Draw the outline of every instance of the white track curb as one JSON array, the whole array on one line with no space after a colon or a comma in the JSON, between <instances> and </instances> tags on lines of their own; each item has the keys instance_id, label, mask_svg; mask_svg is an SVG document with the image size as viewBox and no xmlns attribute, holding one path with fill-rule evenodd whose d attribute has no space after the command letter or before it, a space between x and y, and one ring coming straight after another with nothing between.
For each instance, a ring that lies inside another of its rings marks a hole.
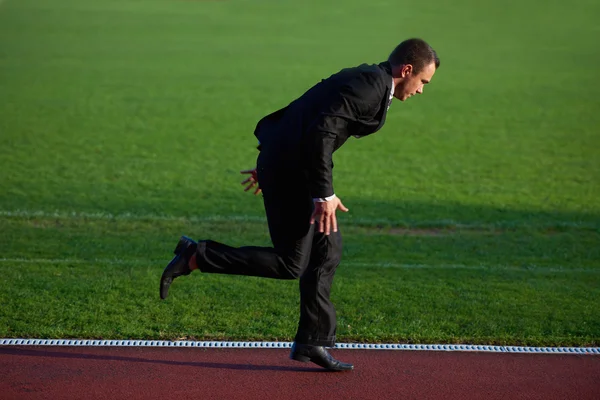
<instances>
[{"instance_id":1,"label":"white track curb","mask_svg":"<svg viewBox=\"0 0 600 400\"><path fill-rule=\"evenodd\" d=\"M211 348L291 348L292 342L248 342L200 341L114 340L53 339L0 339L0 346L81 346L104 347L188 347ZM580 355L600 355L600 348L596 347L536 347L514 346L471 345L425 344L373 344L351 343L337 343L335 349L386 350L440 351L507 353L563 354Z\"/></svg>"}]
</instances>

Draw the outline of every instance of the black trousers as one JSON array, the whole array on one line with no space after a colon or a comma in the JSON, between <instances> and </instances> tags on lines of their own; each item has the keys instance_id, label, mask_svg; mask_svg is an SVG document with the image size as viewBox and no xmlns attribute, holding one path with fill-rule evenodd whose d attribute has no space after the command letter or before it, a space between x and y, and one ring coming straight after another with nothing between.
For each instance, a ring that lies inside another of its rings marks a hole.
<instances>
[{"instance_id":1,"label":"black trousers","mask_svg":"<svg viewBox=\"0 0 600 400\"><path fill-rule=\"evenodd\" d=\"M310 219L314 206L308 187L306 175L300 170L288 167L271 167L261 160L262 153L257 163L258 180L263 193L264 205L273 247L261 247L249 246L236 248L210 240L199 241L196 255L198 268L203 272L252 276L279 279L300 279L300 318L295 341L298 343L323 346L334 346L336 338L336 316L334 307L330 300L330 291L336 269L340 262L342 251L342 238L340 232L333 232L328 236L318 232L318 224L310 225Z\"/></svg>"}]
</instances>

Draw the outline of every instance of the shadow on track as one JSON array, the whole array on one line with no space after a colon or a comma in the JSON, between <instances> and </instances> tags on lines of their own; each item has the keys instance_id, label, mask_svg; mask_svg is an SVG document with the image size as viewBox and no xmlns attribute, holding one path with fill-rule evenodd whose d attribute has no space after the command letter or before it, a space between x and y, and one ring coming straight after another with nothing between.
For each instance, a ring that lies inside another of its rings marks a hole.
<instances>
[{"instance_id":1,"label":"shadow on track","mask_svg":"<svg viewBox=\"0 0 600 400\"><path fill-rule=\"evenodd\" d=\"M246 364L216 363L212 362L190 362L162 360L117 356L88 354L84 353L73 353L53 351L0 347L0 354L37 357L47 357L73 359L100 360L101 361L116 361L146 363L160 364L182 366L188 366L202 368L223 369L257 371L278 371L301 372L331 372L319 367L312 368L304 367L297 367L277 366Z\"/></svg>"}]
</instances>

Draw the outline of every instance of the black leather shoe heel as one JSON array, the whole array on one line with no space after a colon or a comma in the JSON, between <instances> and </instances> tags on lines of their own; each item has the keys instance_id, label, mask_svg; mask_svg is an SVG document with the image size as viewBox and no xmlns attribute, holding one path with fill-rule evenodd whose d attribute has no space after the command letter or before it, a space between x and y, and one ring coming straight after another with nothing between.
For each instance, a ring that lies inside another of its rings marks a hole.
<instances>
[{"instance_id":1,"label":"black leather shoe heel","mask_svg":"<svg viewBox=\"0 0 600 400\"><path fill-rule=\"evenodd\" d=\"M185 236L182 236L179 241L173 253L176 255L185 252L189 247L197 245L196 244L196 242L190 238Z\"/></svg>"},{"instance_id":2,"label":"black leather shoe heel","mask_svg":"<svg viewBox=\"0 0 600 400\"><path fill-rule=\"evenodd\" d=\"M302 362L312 362L322 367L332 371L346 371L353 370L353 365L339 361L332 357L323 346L315 346L311 345L294 343L291 350L290 357L291 359Z\"/></svg>"}]
</instances>

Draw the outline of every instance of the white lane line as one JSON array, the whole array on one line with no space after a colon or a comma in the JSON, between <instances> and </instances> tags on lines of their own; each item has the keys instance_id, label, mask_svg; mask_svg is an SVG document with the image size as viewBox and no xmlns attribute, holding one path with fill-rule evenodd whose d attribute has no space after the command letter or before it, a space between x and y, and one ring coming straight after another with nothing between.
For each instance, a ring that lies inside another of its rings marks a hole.
<instances>
[{"instance_id":1,"label":"white lane line","mask_svg":"<svg viewBox=\"0 0 600 400\"><path fill-rule=\"evenodd\" d=\"M454 264L443 264L439 265L427 264L407 264L388 262L377 262L373 263L355 262L342 262L340 266L365 267L411 269L459 269L472 270L505 271L528 272L573 272L600 273L600 268L571 268L560 266L542 266L530 264L521 266L505 265L476 265Z\"/></svg>"},{"instance_id":2,"label":"white lane line","mask_svg":"<svg viewBox=\"0 0 600 400\"><path fill-rule=\"evenodd\" d=\"M72 219L126 220L174 221L201 222L266 222L265 218L261 216L237 215L223 215L193 216L189 217L157 214L122 213L116 214L101 212L57 211L51 212L39 210L0 210L0 217L45 218ZM588 229L600 229L600 224L585 221L574 222L567 221L544 224L533 224L521 221L500 221L494 224L479 222L466 224L449 219L445 220L421 221L417 222L374 218L349 218L341 216L343 223L349 225L387 225L417 228L436 228L450 227L468 229L484 229L524 227L541 229L558 227Z\"/></svg>"},{"instance_id":3,"label":"white lane line","mask_svg":"<svg viewBox=\"0 0 600 400\"><path fill-rule=\"evenodd\" d=\"M221 216L217 215L209 216L190 217L153 214L142 214L126 213L116 214L100 212L55 211L54 212L22 210L0 210L0 216L7 217L40 218L79 219L119 220L132 220L169 221L210 222L222 222L226 221L243 222L262 222L267 220L263 217L255 216Z\"/></svg>"},{"instance_id":4,"label":"white lane line","mask_svg":"<svg viewBox=\"0 0 600 400\"><path fill-rule=\"evenodd\" d=\"M152 340L100 340L78 339L12 339L0 339L0 346L70 346L111 347L188 347L211 348L265 348L272 349L291 348L292 342L250 342L206 341L174 341ZM537 347L515 346L474 345L458 344L449 345L441 344L376 344L354 343L337 343L334 348L339 349L368 350L404 350L427 351L439 351L454 352L458 351L475 352L544 354L600 355L600 348L596 347Z\"/></svg>"},{"instance_id":5,"label":"white lane line","mask_svg":"<svg viewBox=\"0 0 600 400\"><path fill-rule=\"evenodd\" d=\"M377 262L371 263L347 261L341 263L341 267L376 268L419 269L459 270L457 269L473 270L502 271L529 272L533 273L537 272L572 273L589 273L596 274L600 273L600 268L569 268L561 266L547 266L525 265L521 266L501 265L475 265L453 264L414 264L387 262ZM121 259L99 258L88 259L62 258L49 259L41 258L0 258L0 263L19 264L89 264L147 266L164 265L170 260L165 259L160 260L144 259Z\"/></svg>"}]
</instances>

